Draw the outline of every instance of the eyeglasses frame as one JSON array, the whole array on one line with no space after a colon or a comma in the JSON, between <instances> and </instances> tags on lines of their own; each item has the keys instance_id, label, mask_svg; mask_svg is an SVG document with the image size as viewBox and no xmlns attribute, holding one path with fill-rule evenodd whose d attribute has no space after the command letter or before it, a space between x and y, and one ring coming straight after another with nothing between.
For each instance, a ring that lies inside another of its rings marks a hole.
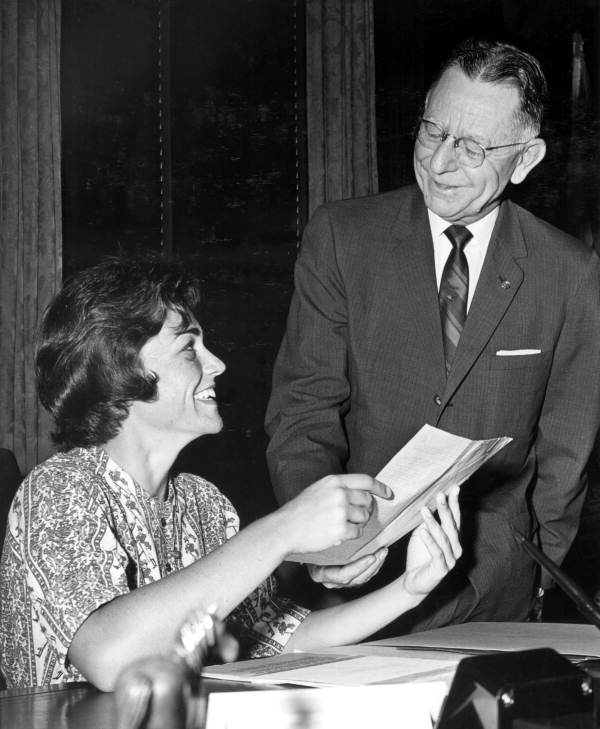
<instances>
[{"instance_id":1,"label":"eyeglasses frame","mask_svg":"<svg viewBox=\"0 0 600 729\"><path fill-rule=\"evenodd\" d=\"M458 149L459 143L464 140L468 140L476 145L482 150L483 154L482 161L478 164L471 167L475 169L483 165L487 155L485 154L489 151L506 148L523 144L527 144L535 139L535 137L529 139L525 141L521 141L502 145L496 145L485 147L470 137L459 137L445 130L437 121L424 117L420 117L416 135L419 139L419 132L422 122L426 122L434 125L441 130L442 136L438 146L444 143L450 137L454 137L453 148Z\"/></svg>"}]
</instances>

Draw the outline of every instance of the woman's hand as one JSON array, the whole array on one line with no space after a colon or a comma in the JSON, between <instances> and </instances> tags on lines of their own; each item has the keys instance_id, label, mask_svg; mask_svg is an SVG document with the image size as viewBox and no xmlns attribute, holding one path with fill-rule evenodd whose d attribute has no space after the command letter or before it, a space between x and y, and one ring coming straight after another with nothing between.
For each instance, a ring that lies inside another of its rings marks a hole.
<instances>
[{"instance_id":1,"label":"woman's hand","mask_svg":"<svg viewBox=\"0 0 600 729\"><path fill-rule=\"evenodd\" d=\"M287 553L304 553L317 552L361 535L364 527L370 516L375 503L374 496L388 499L392 497L392 492L386 485L364 474L345 474L328 476L314 483L280 509L279 513L283 520L285 535L289 549Z\"/></svg>"},{"instance_id":2,"label":"woman's hand","mask_svg":"<svg viewBox=\"0 0 600 729\"><path fill-rule=\"evenodd\" d=\"M413 531L408 547L406 569L404 576L404 585L406 590L413 595L426 595L437 585L454 566L463 551L459 541L460 513L458 501L459 488L455 487L448 495L439 494L437 498L437 509L440 519L439 524L428 508L422 509L423 523Z\"/></svg>"}]
</instances>

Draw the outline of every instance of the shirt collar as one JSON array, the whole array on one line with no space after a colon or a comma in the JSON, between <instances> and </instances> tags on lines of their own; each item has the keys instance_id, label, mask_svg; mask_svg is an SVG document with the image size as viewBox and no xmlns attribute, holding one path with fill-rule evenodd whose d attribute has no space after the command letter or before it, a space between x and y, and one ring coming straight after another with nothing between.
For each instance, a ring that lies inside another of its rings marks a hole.
<instances>
[{"instance_id":1,"label":"shirt collar","mask_svg":"<svg viewBox=\"0 0 600 729\"><path fill-rule=\"evenodd\" d=\"M491 238L492 232L499 213L499 205L485 216L477 221L466 226L469 231L473 234L473 238L479 240L488 242ZM452 224L428 209L428 216L433 239L435 240L444 234L444 231Z\"/></svg>"}]
</instances>

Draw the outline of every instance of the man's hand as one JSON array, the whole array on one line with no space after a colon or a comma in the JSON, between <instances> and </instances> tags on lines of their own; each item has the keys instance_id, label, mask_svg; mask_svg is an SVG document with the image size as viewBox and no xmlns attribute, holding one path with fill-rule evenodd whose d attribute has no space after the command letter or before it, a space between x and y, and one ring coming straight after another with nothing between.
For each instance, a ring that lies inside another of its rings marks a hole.
<instances>
[{"instance_id":1,"label":"man's hand","mask_svg":"<svg viewBox=\"0 0 600 729\"><path fill-rule=\"evenodd\" d=\"M454 566L463 551L459 541L460 513L458 502L459 487L454 487L448 497L444 494L439 494L437 498L437 508L439 516L439 524L426 506L422 510L423 524L414 530L408 546L406 568L404 576L404 583L406 590L414 595L427 595Z\"/></svg>"},{"instance_id":2,"label":"man's hand","mask_svg":"<svg viewBox=\"0 0 600 729\"><path fill-rule=\"evenodd\" d=\"M382 548L373 554L364 556L355 561L339 566L323 566L307 564L308 571L314 582L321 583L325 587L329 589L360 586L369 581L380 569L388 553L387 548Z\"/></svg>"}]
</instances>

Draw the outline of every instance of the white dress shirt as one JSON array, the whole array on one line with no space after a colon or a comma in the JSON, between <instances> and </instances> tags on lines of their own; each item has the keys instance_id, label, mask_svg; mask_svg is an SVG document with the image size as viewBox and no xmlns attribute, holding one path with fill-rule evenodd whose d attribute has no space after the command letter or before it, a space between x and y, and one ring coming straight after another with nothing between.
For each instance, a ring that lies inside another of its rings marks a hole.
<instances>
[{"instance_id":1,"label":"white dress shirt","mask_svg":"<svg viewBox=\"0 0 600 729\"><path fill-rule=\"evenodd\" d=\"M498 206L483 218L466 226L473 236L464 248L469 270L469 282L467 302L467 313L469 308L478 282L495 223L499 212ZM428 209L428 214L434 247L435 268L438 291L441 283L441 278L445 264L452 249L452 245L444 232L451 224Z\"/></svg>"}]
</instances>

